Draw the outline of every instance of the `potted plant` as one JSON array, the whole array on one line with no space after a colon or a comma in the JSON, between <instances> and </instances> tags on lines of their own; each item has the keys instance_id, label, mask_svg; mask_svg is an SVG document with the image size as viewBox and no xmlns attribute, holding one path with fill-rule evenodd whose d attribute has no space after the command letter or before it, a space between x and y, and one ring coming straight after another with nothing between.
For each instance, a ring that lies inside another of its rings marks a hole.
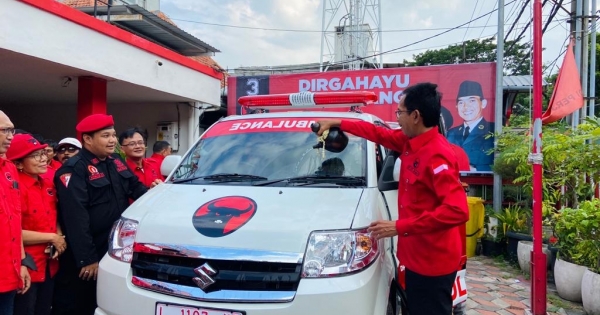
<instances>
[{"instance_id":1,"label":"potted plant","mask_svg":"<svg viewBox=\"0 0 600 315\"><path fill-rule=\"evenodd\" d=\"M584 201L576 208L566 208L560 211L556 220L555 233L558 239L557 246L559 248L558 257L555 264L554 273L555 282L559 296L567 300L578 302L582 302L582 282L583 276L588 268L592 268L596 270L600 256L599 241L600 221L600 200L596 199L589 201Z\"/></svg>"},{"instance_id":2,"label":"potted plant","mask_svg":"<svg viewBox=\"0 0 600 315\"><path fill-rule=\"evenodd\" d=\"M489 256L494 257L504 255L506 251L506 243L504 239L504 235L500 228L498 230L498 219L494 215L494 209L490 206L485 206L484 229L484 236L480 239L481 247L481 253L485 256Z\"/></svg>"},{"instance_id":3,"label":"potted plant","mask_svg":"<svg viewBox=\"0 0 600 315\"><path fill-rule=\"evenodd\" d=\"M528 222L531 216L531 210L516 204L513 204L503 209L503 211L492 214L498 221L500 227L502 228L502 232L506 239L507 245L507 259L512 262L516 263L518 260L517 250L518 242L522 240L531 241L532 238L529 232Z\"/></svg>"},{"instance_id":4,"label":"potted plant","mask_svg":"<svg viewBox=\"0 0 600 315\"><path fill-rule=\"evenodd\" d=\"M570 252L574 261L588 269L583 272L581 285L582 303L585 311L590 315L600 315L600 278L600 200L595 199L590 201L586 201L580 204L579 209L573 214L577 222L575 226L577 231L575 236L577 242L574 247Z\"/></svg>"}]
</instances>

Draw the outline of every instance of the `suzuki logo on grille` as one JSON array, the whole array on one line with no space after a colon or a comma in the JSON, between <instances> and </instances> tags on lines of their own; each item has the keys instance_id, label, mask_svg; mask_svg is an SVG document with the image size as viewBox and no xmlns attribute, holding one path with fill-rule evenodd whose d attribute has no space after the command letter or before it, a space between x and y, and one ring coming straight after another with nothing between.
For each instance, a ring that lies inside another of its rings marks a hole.
<instances>
[{"instance_id":1,"label":"suzuki logo on grille","mask_svg":"<svg viewBox=\"0 0 600 315\"><path fill-rule=\"evenodd\" d=\"M203 265L194 269L194 272L199 276L193 278L194 283L203 290L215 283L215 281L211 276L217 275L217 271L212 268L208 263L204 263Z\"/></svg>"}]
</instances>

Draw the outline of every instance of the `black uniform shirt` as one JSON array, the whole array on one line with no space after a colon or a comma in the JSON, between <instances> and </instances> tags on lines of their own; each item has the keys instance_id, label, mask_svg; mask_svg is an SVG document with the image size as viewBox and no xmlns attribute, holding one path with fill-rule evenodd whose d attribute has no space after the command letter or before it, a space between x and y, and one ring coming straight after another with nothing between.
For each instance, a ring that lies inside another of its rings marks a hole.
<instances>
[{"instance_id":1,"label":"black uniform shirt","mask_svg":"<svg viewBox=\"0 0 600 315\"><path fill-rule=\"evenodd\" d=\"M99 159L92 153L84 148L77 155L68 159L65 163L56 173L54 178L58 199L58 218L68 245L65 259L74 258L74 261L66 262L70 267L74 263L77 269L99 261L108 250L108 239L113 224L129 205L129 198L136 200L148 190L137 178L118 154L114 154L103 160Z\"/></svg>"}]
</instances>

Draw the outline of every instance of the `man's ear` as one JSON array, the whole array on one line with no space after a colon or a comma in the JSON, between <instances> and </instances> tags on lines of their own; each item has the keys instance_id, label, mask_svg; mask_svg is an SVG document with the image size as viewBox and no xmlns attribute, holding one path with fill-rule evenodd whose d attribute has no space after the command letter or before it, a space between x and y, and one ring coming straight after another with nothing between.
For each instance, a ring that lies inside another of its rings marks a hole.
<instances>
[{"instance_id":1,"label":"man's ear","mask_svg":"<svg viewBox=\"0 0 600 315\"><path fill-rule=\"evenodd\" d=\"M412 113L415 113L414 120L415 123L419 123L418 122L421 117L422 120L422 116L419 110L414 110L411 114L412 116Z\"/></svg>"},{"instance_id":2,"label":"man's ear","mask_svg":"<svg viewBox=\"0 0 600 315\"><path fill-rule=\"evenodd\" d=\"M88 134L84 134L82 137L83 142L89 144L91 144L93 139L93 136L92 136Z\"/></svg>"},{"instance_id":3,"label":"man's ear","mask_svg":"<svg viewBox=\"0 0 600 315\"><path fill-rule=\"evenodd\" d=\"M482 110L484 108L486 108L487 104L487 100L483 99L481 102L482 106Z\"/></svg>"}]
</instances>

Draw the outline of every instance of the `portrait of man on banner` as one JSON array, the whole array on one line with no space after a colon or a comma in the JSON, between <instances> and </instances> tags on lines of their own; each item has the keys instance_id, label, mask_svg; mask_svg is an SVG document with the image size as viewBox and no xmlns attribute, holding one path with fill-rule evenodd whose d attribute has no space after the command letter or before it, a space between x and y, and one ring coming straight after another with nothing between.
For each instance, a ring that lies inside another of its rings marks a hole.
<instances>
[{"instance_id":1,"label":"portrait of man on banner","mask_svg":"<svg viewBox=\"0 0 600 315\"><path fill-rule=\"evenodd\" d=\"M491 152L494 146L494 123L486 120L483 114L488 103L483 94L481 84L477 82L468 80L461 83L459 89L456 101L456 107L458 114L462 120L461 124L448 130L447 137L448 141L463 148L469 159L471 171L491 171L491 167L493 163L493 155Z\"/></svg>"}]
</instances>

